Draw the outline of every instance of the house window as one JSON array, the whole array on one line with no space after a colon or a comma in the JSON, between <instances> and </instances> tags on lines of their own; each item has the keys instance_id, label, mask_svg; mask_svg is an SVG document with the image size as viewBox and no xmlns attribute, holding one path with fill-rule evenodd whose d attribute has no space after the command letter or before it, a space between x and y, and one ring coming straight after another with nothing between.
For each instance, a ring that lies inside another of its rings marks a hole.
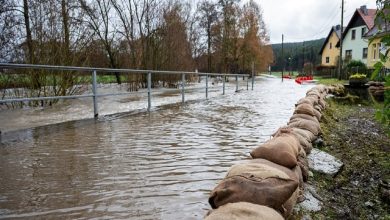
<instances>
[{"instance_id":1,"label":"house window","mask_svg":"<svg viewBox=\"0 0 390 220\"><path fill-rule=\"evenodd\" d=\"M330 49L332 49L332 43L330 43L329 48Z\"/></svg>"},{"instance_id":2,"label":"house window","mask_svg":"<svg viewBox=\"0 0 390 220\"><path fill-rule=\"evenodd\" d=\"M352 50L346 50L345 57L346 60L351 60L352 58Z\"/></svg>"},{"instance_id":3,"label":"house window","mask_svg":"<svg viewBox=\"0 0 390 220\"><path fill-rule=\"evenodd\" d=\"M380 52L382 47L381 43L378 43L377 46L377 59L380 59Z\"/></svg>"},{"instance_id":4,"label":"house window","mask_svg":"<svg viewBox=\"0 0 390 220\"><path fill-rule=\"evenodd\" d=\"M352 30L351 40L355 40L356 36L356 30Z\"/></svg>"},{"instance_id":5,"label":"house window","mask_svg":"<svg viewBox=\"0 0 390 220\"><path fill-rule=\"evenodd\" d=\"M376 44L373 44L373 59L376 60L377 58L377 49Z\"/></svg>"},{"instance_id":6,"label":"house window","mask_svg":"<svg viewBox=\"0 0 390 220\"><path fill-rule=\"evenodd\" d=\"M330 58L328 57L326 57L326 63L329 63L330 62Z\"/></svg>"},{"instance_id":7,"label":"house window","mask_svg":"<svg viewBox=\"0 0 390 220\"><path fill-rule=\"evenodd\" d=\"M363 59L367 59L368 52L368 48L363 48Z\"/></svg>"},{"instance_id":8,"label":"house window","mask_svg":"<svg viewBox=\"0 0 390 220\"><path fill-rule=\"evenodd\" d=\"M364 26L361 30L361 38L364 38L364 36L366 32L366 28Z\"/></svg>"}]
</instances>

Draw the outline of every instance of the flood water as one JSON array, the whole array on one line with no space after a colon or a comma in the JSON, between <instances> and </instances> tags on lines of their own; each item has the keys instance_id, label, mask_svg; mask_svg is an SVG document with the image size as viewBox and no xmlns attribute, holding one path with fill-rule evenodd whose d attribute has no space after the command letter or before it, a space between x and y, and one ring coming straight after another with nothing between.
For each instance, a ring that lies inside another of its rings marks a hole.
<instances>
[{"instance_id":1,"label":"flood water","mask_svg":"<svg viewBox=\"0 0 390 220\"><path fill-rule=\"evenodd\" d=\"M83 120L45 126L3 134L0 146L0 218L71 219L202 219L210 208L207 201L209 193L224 176L231 165L241 160L249 159L249 151L269 138L270 134L287 122L293 111L294 105L310 87L298 85L291 81L281 83L280 79L258 79L254 91L243 91L226 95L216 95L208 100L192 101L183 106L176 104L164 106L150 113L123 113L97 120Z\"/></svg>"}]
</instances>

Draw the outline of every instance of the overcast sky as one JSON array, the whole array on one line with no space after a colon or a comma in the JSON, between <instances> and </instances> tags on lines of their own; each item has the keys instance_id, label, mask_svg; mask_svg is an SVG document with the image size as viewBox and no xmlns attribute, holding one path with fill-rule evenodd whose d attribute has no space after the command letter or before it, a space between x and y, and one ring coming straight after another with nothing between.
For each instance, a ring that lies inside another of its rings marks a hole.
<instances>
[{"instance_id":1,"label":"overcast sky","mask_svg":"<svg viewBox=\"0 0 390 220\"><path fill-rule=\"evenodd\" d=\"M285 37L285 42L293 42L316 39L326 37L333 25L340 24L341 16L341 0L254 0L263 7L265 21L270 35L271 43L281 43L282 33ZM346 26L354 11L362 5L367 5L368 8L376 8L375 0L345 0L344 26Z\"/></svg>"}]
</instances>

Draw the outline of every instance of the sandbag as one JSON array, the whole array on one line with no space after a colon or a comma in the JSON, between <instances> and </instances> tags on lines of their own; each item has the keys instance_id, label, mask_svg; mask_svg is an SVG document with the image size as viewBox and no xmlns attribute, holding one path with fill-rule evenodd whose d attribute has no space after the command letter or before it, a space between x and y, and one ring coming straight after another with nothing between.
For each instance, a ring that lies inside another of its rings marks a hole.
<instances>
[{"instance_id":1,"label":"sandbag","mask_svg":"<svg viewBox=\"0 0 390 220\"><path fill-rule=\"evenodd\" d=\"M313 121L314 122L315 122L319 123L318 119L314 116L309 115L305 114L294 114L290 119L290 121L296 119L296 118L300 118Z\"/></svg>"},{"instance_id":2,"label":"sandbag","mask_svg":"<svg viewBox=\"0 0 390 220\"><path fill-rule=\"evenodd\" d=\"M312 146L312 138L314 141L315 135L310 132L309 131L297 128L283 127L281 128L279 128L272 136L276 137L281 136L282 136L285 134L291 134L295 136L300 144L300 147L304 149L304 151L308 154L310 153L313 147Z\"/></svg>"},{"instance_id":3,"label":"sandbag","mask_svg":"<svg viewBox=\"0 0 390 220\"><path fill-rule=\"evenodd\" d=\"M237 203L229 203L216 209L209 212L205 219L206 220L283 220L284 218L277 212L271 208L264 206L254 204L245 202L239 202Z\"/></svg>"},{"instance_id":4,"label":"sandbag","mask_svg":"<svg viewBox=\"0 0 390 220\"><path fill-rule=\"evenodd\" d=\"M313 111L314 115L318 120L319 122L321 120L322 116L322 114L317 110L313 108Z\"/></svg>"},{"instance_id":5,"label":"sandbag","mask_svg":"<svg viewBox=\"0 0 390 220\"><path fill-rule=\"evenodd\" d=\"M327 105L326 101L324 99L320 99L318 102L318 103L322 108L323 110L326 109L326 105Z\"/></svg>"},{"instance_id":6,"label":"sandbag","mask_svg":"<svg viewBox=\"0 0 390 220\"><path fill-rule=\"evenodd\" d=\"M302 136L296 133L294 133L299 141L302 149L307 153L305 154L310 154L312 149L313 149L312 143L307 140Z\"/></svg>"},{"instance_id":7,"label":"sandbag","mask_svg":"<svg viewBox=\"0 0 390 220\"><path fill-rule=\"evenodd\" d=\"M305 182L309 181L308 180L309 167L307 158L301 157L299 156L297 160L298 160L298 165L300 168L302 175L303 181Z\"/></svg>"},{"instance_id":8,"label":"sandbag","mask_svg":"<svg viewBox=\"0 0 390 220\"><path fill-rule=\"evenodd\" d=\"M321 93L323 93L327 91L327 86L320 84L322 85L318 85L314 87L309 90L308 91L308 92L313 91L317 91Z\"/></svg>"},{"instance_id":9,"label":"sandbag","mask_svg":"<svg viewBox=\"0 0 390 220\"><path fill-rule=\"evenodd\" d=\"M318 98L322 96L321 94L322 93L316 90L310 90L312 91L308 91L306 94L306 96L314 96L318 97Z\"/></svg>"},{"instance_id":10,"label":"sandbag","mask_svg":"<svg viewBox=\"0 0 390 220\"><path fill-rule=\"evenodd\" d=\"M227 175L217 186L211 193L209 198L209 202L212 208L217 208L228 203L241 202L248 202L260 205L265 205L276 210L282 210L282 206L292 195L296 190L299 183L295 180L291 178L284 172L267 164L257 163L247 163L243 164L238 164L231 167Z\"/></svg>"},{"instance_id":11,"label":"sandbag","mask_svg":"<svg viewBox=\"0 0 390 220\"><path fill-rule=\"evenodd\" d=\"M294 114L305 114L313 116L316 116L314 112L314 110L313 105L308 104L304 103L303 104L299 104L296 108L294 112Z\"/></svg>"},{"instance_id":12,"label":"sandbag","mask_svg":"<svg viewBox=\"0 0 390 220\"><path fill-rule=\"evenodd\" d=\"M283 172L289 176L292 179L300 183L302 177L301 175L299 166L297 166L292 169L290 169L280 165L264 159L253 159L247 161L248 163L259 164L263 164L279 170ZM296 169L298 168L299 170Z\"/></svg>"},{"instance_id":13,"label":"sandbag","mask_svg":"<svg viewBox=\"0 0 390 220\"><path fill-rule=\"evenodd\" d=\"M296 134L301 136L307 140L307 141L311 143L312 142L316 139L316 136L311 132L307 130L294 127L292 128L292 132L296 133Z\"/></svg>"},{"instance_id":14,"label":"sandbag","mask_svg":"<svg viewBox=\"0 0 390 220\"><path fill-rule=\"evenodd\" d=\"M298 165L292 169L287 168L263 159L252 159L254 160L249 160L248 163L261 164L263 164L277 169L283 172L289 176L292 179L298 182L299 186L296 190L291 196L283 205L280 210L278 210L282 215L285 218L289 217L291 214L299 196L301 189L303 189L304 183L302 175L301 169ZM306 157L306 154L302 149L299 154L299 156Z\"/></svg>"},{"instance_id":15,"label":"sandbag","mask_svg":"<svg viewBox=\"0 0 390 220\"><path fill-rule=\"evenodd\" d=\"M254 159L259 158L266 159L270 161L289 168L294 168L297 164L297 157L300 149L300 145L297 139L294 135L282 135L284 136L275 137L253 150L250 154Z\"/></svg>"},{"instance_id":16,"label":"sandbag","mask_svg":"<svg viewBox=\"0 0 390 220\"><path fill-rule=\"evenodd\" d=\"M296 106L297 106L301 104L308 104L312 106L315 104L318 104L318 99L314 97L306 97L301 99L297 102Z\"/></svg>"},{"instance_id":17,"label":"sandbag","mask_svg":"<svg viewBox=\"0 0 390 220\"><path fill-rule=\"evenodd\" d=\"M299 165L297 166L293 169L291 170L294 172L295 176L299 177L298 178L299 183L299 187L302 191L304 188L304 182L303 178L302 171Z\"/></svg>"},{"instance_id":18,"label":"sandbag","mask_svg":"<svg viewBox=\"0 0 390 220\"><path fill-rule=\"evenodd\" d=\"M282 214L285 219L286 219L292 214L294 206L296 205L300 192L300 190L298 187L295 192L292 195L283 205L283 212Z\"/></svg>"},{"instance_id":19,"label":"sandbag","mask_svg":"<svg viewBox=\"0 0 390 220\"><path fill-rule=\"evenodd\" d=\"M318 122L314 122L310 120L302 119L303 118L299 119L298 118L293 120L288 123L288 127L293 127L307 130L311 132L316 136L318 136L319 133L321 133L320 125Z\"/></svg>"},{"instance_id":20,"label":"sandbag","mask_svg":"<svg viewBox=\"0 0 390 220\"><path fill-rule=\"evenodd\" d=\"M322 112L323 110L321 106L319 105L314 105L314 109L318 111L318 112Z\"/></svg>"}]
</instances>

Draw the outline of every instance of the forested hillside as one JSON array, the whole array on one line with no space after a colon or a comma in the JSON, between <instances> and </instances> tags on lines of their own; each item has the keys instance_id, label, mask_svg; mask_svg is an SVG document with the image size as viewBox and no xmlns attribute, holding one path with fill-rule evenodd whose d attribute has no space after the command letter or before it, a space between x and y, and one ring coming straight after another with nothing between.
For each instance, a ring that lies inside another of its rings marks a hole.
<instances>
[{"instance_id":1,"label":"forested hillside","mask_svg":"<svg viewBox=\"0 0 390 220\"><path fill-rule=\"evenodd\" d=\"M325 40L325 38L320 39L316 40L302 42L292 43L284 43L284 55L282 58L282 44L273 44L272 46L274 54L274 64L272 67L272 71L281 71L283 68L283 61L284 59L285 70L301 71L304 63L311 62L315 66L319 65L321 61L321 56L318 54Z\"/></svg>"}]
</instances>

